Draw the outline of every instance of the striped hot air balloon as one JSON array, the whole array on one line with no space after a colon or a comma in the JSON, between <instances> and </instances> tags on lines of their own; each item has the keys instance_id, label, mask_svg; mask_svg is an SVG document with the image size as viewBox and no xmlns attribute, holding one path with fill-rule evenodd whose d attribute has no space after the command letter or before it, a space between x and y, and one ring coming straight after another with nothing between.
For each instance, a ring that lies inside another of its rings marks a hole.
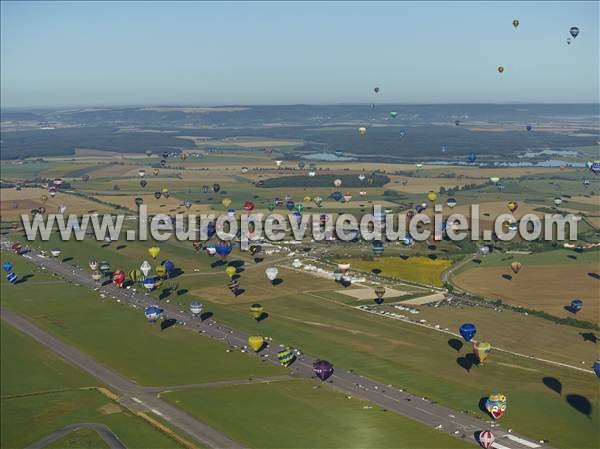
<instances>
[{"instance_id":1,"label":"striped hot air balloon","mask_svg":"<svg viewBox=\"0 0 600 449\"><path fill-rule=\"evenodd\" d=\"M495 437L491 431L487 430L482 432L479 435L479 442L481 446L485 449L487 449L491 447L495 440Z\"/></svg>"},{"instance_id":2,"label":"striped hot air balloon","mask_svg":"<svg viewBox=\"0 0 600 449\"><path fill-rule=\"evenodd\" d=\"M18 277L15 272L11 272L6 275L6 279L12 284L14 284L17 282L18 278Z\"/></svg>"},{"instance_id":3,"label":"striped hot air balloon","mask_svg":"<svg viewBox=\"0 0 600 449\"><path fill-rule=\"evenodd\" d=\"M290 365L295 361L296 357L294 351L288 347L278 352L277 356L279 361L282 365L286 367Z\"/></svg>"}]
</instances>

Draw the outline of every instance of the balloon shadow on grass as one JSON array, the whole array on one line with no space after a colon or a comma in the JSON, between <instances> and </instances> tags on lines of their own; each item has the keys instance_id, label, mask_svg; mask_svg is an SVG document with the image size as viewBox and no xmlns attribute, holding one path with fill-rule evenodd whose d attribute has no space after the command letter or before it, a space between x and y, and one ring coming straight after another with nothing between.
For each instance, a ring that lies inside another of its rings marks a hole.
<instances>
[{"instance_id":1,"label":"balloon shadow on grass","mask_svg":"<svg viewBox=\"0 0 600 449\"><path fill-rule=\"evenodd\" d=\"M73 257L70 256L68 257L63 258L62 262L68 262L74 259L73 258Z\"/></svg>"},{"instance_id":2,"label":"balloon shadow on grass","mask_svg":"<svg viewBox=\"0 0 600 449\"><path fill-rule=\"evenodd\" d=\"M177 290L176 294L178 295L176 296L181 296L187 293L188 293L189 290L184 288L182 289Z\"/></svg>"},{"instance_id":3,"label":"balloon shadow on grass","mask_svg":"<svg viewBox=\"0 0 600 449\"><path fill-rule=\"evenodd\" d=\"M504 279L510 281L513 279L513 276L509 274L503 274L502 277Z\"/></svg>"},{"instance_id":4,"label":"balloon shadow on grass","mask_svg":"<svg viewBox=\"0 0 600 449\"><path fill-rule=\"evenodd\" d=\"M279 285L283 283L283 279L279 278L277 278L272 281L272 285L275 286Z\"/></svg>"},{"instance_id":5,"label":"balloon shadow on grass","mask_svg":"<svg viewBox=\"0 0 600 449\"><path fill-rule=\"evenodd\" d=\"M478 403L478 408L484 413L489 416L491 416L488 411L486 407L486 403L488 399L488 397L481 397Z\"/></svg>"},{"instance_id":6,"label":"balloon shadow on grass","mask_svg":"<svg viewBox=\"0 0 600 449\"><path fill-rule=\"evenodd\" d=\"M241 268L244 264L245 262L241 260L235 260L231 261L226 265L231 266L237 269Z\"/></svg>"},{"instance_id":7,"label":"balloon shadow on grass","mask_svg":"<svg viewBox=\"0 0 600 449\"><path fill-rule=\"evenodd\" d=\"M127 245L123 244L124 245L120 245L116 247L116 250L119 250L127 248Z\"/></svg>"},{"instance_id":8,"label":"balloon shadow on grass","mask_svg":"<svg viewBox=\"0 0 600 449\"><path fill-rule=\"evenodd\" d=\"M260 316L256 319L258 323L268 318L269 316L269 314L265 312L262 312Z\"/></svg>"},{"instance_id":9,"label":"balloon shadow on grass","mask_svg":"<svg viewBox=\"0 0 600 449\"><path fill-rule=\"evenodd\" d=\"M203 321L204 321L211 318L214 315L213 312L203 312L200 316L200 320Z\"/></svg>"},{"instance_id":10,"label":"balloon shadow on grass","mask_svg":"<svg viewBox=\"0 0 600 449\"><path fill-rule=\"evenodd\" d=\"M177 324L177 320L172 318L167 318L161 322L161 331L163 331Z\"/></svg>"},{"instance_id":11,"label":"balloon shadow on grass","mask_svg":"<svg viewBox=\"0 0 600 449\"><path fill-rule=\"evenodd\" d=\"M587 272L588 276L592 277L593 279L600 280L600 274L593 272Z\"/></svg>"},{"instance_id":12,"label":"balloon shadow on grass","mask_svg":"<svg viewBox=\"0 0 600 449\"><path fill-rule=\"evenodd\" d=\"M562 394L562 384L558 379L554 377L546 376L547 377L543 377L542 381L546 387L547 387L553 391L560 395Z\"/></svg>"},{"instance_id":13,"label":"balloon shadow on grass","mask_svg":"<svg viewBox=\"0 0 600 449\"><path fill-rule=\"evenodd\" d=\"M469 353L470 354L467 354L463 357L459 357L456 359L456 363L468 372L470 372L470 370L473 366L477 366L479 365L479 361L478 360L474 355Z\"/></svg>"},{"instance_id":14,"label":"balloon shadow on grass","mask_svg":"<svg viewBox=\"0 0 600 449\"><path fill-rule=\"evenodd\" d=\"M454 338L452 338L447 341L448 345L453 349L457 351L459 351L461 350L463 346L463 342L458 339Z\"/></svg>"},{"instance_id":15,"label":"balloon shadow on grass","mask_svg":"<svg viewBox=\"0 0 600 449\"><path fill-rule=\"evenodd\" d=\"M583 339L583 341L589 341L595 344L597 343L598 339L598 337L592 332L586 332L582 333L579 333Z\"/></svg>"},{"instance_id":16,"label":"balloon shadow on grass","mask_svg":"<svg viewBox=\"0 0 600 449\"><path fill-rule=\"evenodd\" d=\"M592 405L589 400L585 397L577 394L570 394L566 396L566 400L568 404L581 413L591 418L592 409Z\"/></svg>"},{"instance_id":17,"label":"balloon shadow on grass","mask_svg":"<svg viewBox=\"0 0 600 449\"><path fill-rule=\"evenodd\" d=\"M215 268L220 267L227 264L226 262L221 260L218 260L210 264L211 268Z\"/></svg>"}]
</instances>

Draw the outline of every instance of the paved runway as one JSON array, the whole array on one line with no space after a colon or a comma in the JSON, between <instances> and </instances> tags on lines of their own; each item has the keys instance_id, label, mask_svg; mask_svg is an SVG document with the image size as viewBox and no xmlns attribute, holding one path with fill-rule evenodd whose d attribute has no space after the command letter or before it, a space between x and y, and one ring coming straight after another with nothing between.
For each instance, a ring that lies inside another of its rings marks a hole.
<instances>
[{"instance_id":1,"label":"paved runway","mask_svg":"<svg viewBox=\"0 0 600 449\"><path fill-rule=\"evenodd\" d=\"M328 379L328 384L350 395L365 399L389 411L395 412L433 428L477 445L476 432L491 429L497 438L493 446L497 449L551 448L546 444L539 444L470 415L451 410L425 398L414 396L397 388L371 380L344 368L336 366L334 374ZM63 346L57 347L55 343L50 347L76 365L82 364L84 369L102 380L125 396L124 400L140 401L143 407L157 414L210 447L240 447L240 445L230 440L178 409L153 396L147 391L96 362L88 356L49 336ZM163 302L159 303L164 312L165 317L177 319L187 328L199 332L205 336L239 348L245 347L247 343L247 334L219 323L212 319L201 321L179 307ZM89 272L30 251L24 257L71 282L97 289L99 284L91 280ZM123 302L133 304L141 308L157 302L145 294L107 284L98 290L108 297L118 298ZM317 359L302 353L290 368L290 376L308 378L313 377L312 365ZM270 339L267 346L256 355L277 364L277 353L282 347ZM2 309L2 318L14 323L16 315ZM26 321L28 330L34 327L36 333L43 332ZM75 358L73 351L79 352ZM41 342L48 345L44 338Z\"/></svg>"}]
</instances>

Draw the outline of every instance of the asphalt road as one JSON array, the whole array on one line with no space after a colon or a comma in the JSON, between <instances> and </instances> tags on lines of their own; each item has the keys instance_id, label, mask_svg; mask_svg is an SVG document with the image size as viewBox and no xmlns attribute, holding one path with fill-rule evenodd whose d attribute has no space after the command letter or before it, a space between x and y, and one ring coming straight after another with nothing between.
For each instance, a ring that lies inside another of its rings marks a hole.
<instances>
[{"instance_id":1,"label":"asphalt road","mask_svg":"<svg viewBox=\"0 0 600 449\"><path fill-rule=\"evenodd\" d=\"M112 449L126 449L126 448L116 435L104 424L96 423L79 423L68 425L47 435L25 449L41 449L49 445L72 432L82 429L91 429L97 432L105 443Z\"/></svg>"},{"instance_id":2,"label":"asphalt road","mask_svg":"<svg viewBox=\"0 0 600 449\"><path fill-rule=\"evenodd\" d=\"M433 428L477 445L476 432L484 430L492 430L497 439L493 446L497 449L550 448L547 444L539 444L516 434L505 430L491 422L487 422L467 414L451 410L430 400L412 395L398 388L371 380L344 368L336 366L334 374L328 379L327 383L351 396L365 399L386 410L395 412ZM236 443L230 440L176 408L150 394L144 389L101 365L86 355L60 341L22 319L2 309L2 318L12 323L17 319L26 323L29 331L46 334L51 340L36 338L76 365L80 366L125 396L125 400L141 400L146 408L162 417L200 441L212 447L241 447ZM88 271L75 268L54 258L45 257L33 250L23 257L71 282L99 290L108 297L139 307L141 316L143 307L156 303L154 299L141 292L135 292L131 289L120 289L110 284L101 286L92 280ZM212 319L201 321L179 307L161 301L164 317L177 319L184 327L198 332L207 337L224 342L231 347L242 349L246 347L248 334L226 326ZM295 377L314 378L312 366L317 359L302 353L290 368L290 375ZM255 356L277 363L277 352L283 347L272 340L267 340L268 345Z\"/></svg>"}]
</instances>

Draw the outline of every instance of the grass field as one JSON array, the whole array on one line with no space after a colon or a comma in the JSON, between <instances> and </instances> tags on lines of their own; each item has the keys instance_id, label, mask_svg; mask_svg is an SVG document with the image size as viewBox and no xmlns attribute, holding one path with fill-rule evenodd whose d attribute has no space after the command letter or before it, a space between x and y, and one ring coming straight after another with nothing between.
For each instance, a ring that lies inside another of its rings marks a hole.
<instances>
[{"instance_id":1,"label":"grass field","mask_svg":"<svg viewBox=\"0 0 600 449\"><path fill-rule=\"evenodd\" d=\"M109 447L95 431L88 429L80 429L69 434L57 440L53 443L47 446L48 449L103 449Z\"/></svg>"},{"instance_id":2,"label":"grass field","mask_svg":"<svg viewBox=\"0 0 600 449\"><path fill-rule=\"evenodd\" d=\"M600 314L600 283L596 277L600 272L598 263L599 251L590 251L581 253L565 250L557 250L529 255L495 254L478 259L479 263L470 263L452 277L452 282L464 290L493 299L501 299L508 303L544 311L560 317L573 316L566 308L574 297L584 300L584 308L577 314L577 318L598 323ZM519 261L524 265L517 275L512 272L509 265L514 261Z\"/></svg>"},{"instance_id":3,"label":"grass field","mask_svg":"<svg viewBox=\"0 0 600 449\"><path fill-rule=\"evenodd\" d=\"M427 285L438 286L442 285L440 277L442 272L451 265L451 261L444 259L437 259L433 260L429 258L416 256L405 259L394 257L379 257L372 260L350 259L351 269L370 272L374 269L381 269L381 275L403 280L415 282Z\"/></svg>"},{"instance_id":4,"label":"grass field","mask_svg":"<svg viewBox=\"0 0 600 449\"><path fill-rule=\"evenodd\" d=\"M384 411L378 407L372 407L370 403L355 399L347 399L344 394L325 385L321 386L312 381L304 380L266 384L235 386L215 389L189 390L168 393L161 396L216 428L230 435L249 448L319 448L323 449L344 448L456 448L469 447L468 443L431 429L393 413Z\"/></svg>"},{"instance_id":5,"label":"grass field","mask_svg":"<svg viewBox=\"0 0 600 449\"><path fill-rule=\"evenodd\" d=\"M2 422L1 447L8 449L25 447L46 435L66 425L81 422L96 422L105 424L119 437L128 448L155 448L178 447L176 443L138 417L133 415L95 390L79 390L78 387L98 385L94 379L63 361L56 355L3 322L0 326L2 353L1 351L2 381L1 418ZM95 444L86 446L75 446L57 445L53 447L105 447L96 445L99 439L92 435L65 437L64 443L70 438L77 442L91 442ZM31 394L23 397L10 397L16 394Z\"/></svg>"}]
</instances>

